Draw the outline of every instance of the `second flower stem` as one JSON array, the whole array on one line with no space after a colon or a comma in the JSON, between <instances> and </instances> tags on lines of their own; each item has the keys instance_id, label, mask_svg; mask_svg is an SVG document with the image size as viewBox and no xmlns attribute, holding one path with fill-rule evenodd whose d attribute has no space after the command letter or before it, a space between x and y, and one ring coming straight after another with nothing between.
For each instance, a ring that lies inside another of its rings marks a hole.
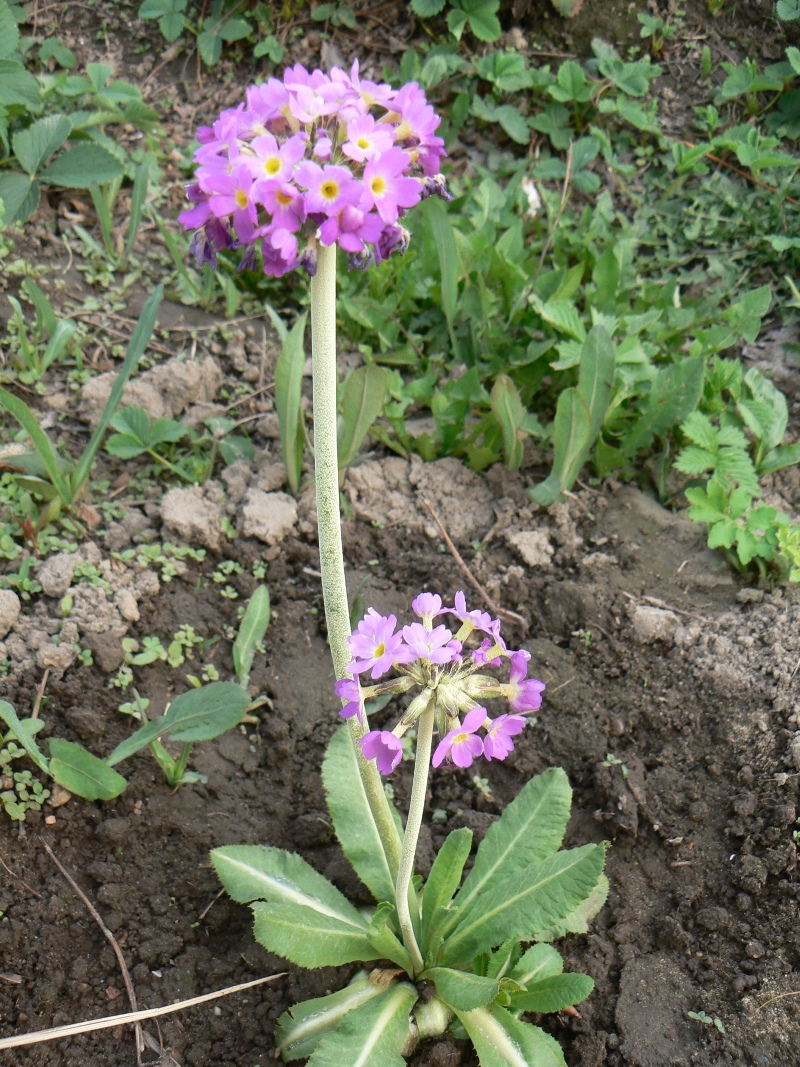
<instances>
[{"instance_id":1,"label":"second flower stem","mask_svg":"<svg viewBox=\"0 0 800 1067\"><path fill-rule=\"evenodd\" d=\"M340 520L337 417L336 306L336 244L326 247L319 245L316 274L311 281L311 313L315 468L319 550L325 612L330 649L337 679L345 678L351 657L348 646L350 631L349 611L345 577ZM369 806L380 835L390 871L396 877L400 858L400 840L376 765L364 759L359 742L364 731L356 716L349 720L352 741Z\"/></svg>"},{"instance_id":2,"label":"second flower stem","mask_svg":"<svg viewBox=\"0 0 800 1067\"><path fill-rule=\"evenodd\" d=\"M424 963L417 940L409 904L409 895L416 851L424 810L431 756L435 703L432 698L418 720L418 733L412 791L397 880L395 896L399 922L405 946L411 957L417 975L424 970Z\"/></svg>"}]
</instances>

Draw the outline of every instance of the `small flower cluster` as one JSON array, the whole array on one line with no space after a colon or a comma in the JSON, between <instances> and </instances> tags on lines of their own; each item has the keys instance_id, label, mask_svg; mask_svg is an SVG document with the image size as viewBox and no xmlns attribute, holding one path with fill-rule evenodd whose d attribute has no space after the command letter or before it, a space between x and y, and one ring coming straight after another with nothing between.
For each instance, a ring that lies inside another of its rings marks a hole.
<instances>
[{"instance_id":1,"label":"small flower cluster","mask_svg":"<svg viewBox=\"0 0 800 1067\"><path fill-rule=\"evenodd\" d=\"M527 676L528 651L509 651L501 635L501 623L480 609L468 610L463 592L456 593L453 607L445 607L439 594L423 593L412 602L412 609L420 620L398 629L395 615L383 616L371 608L348 640L352 661L347 668L350 676L336 683L335 692L345 702L340 714L346 719L356 716L365 725L364 701L379 696L409 692L413 687L421 687L392 731L369 731L360 741L364 758L375 761L381 774L391 774L402 758L402 736L433 701L436 726L441 738L432 758L434 768L446 760L466 769L481 755L489 761L502 760L515 748L512 738L524 730L526 715L540 708L545 684ZM483 702L496 697L507 699L511 712L491 719ZM504 683L481 671L498 667L509 661L509 681ZM461 624L455 635L446 625L434 621L447 613ZM376 684L362 688L357 676L368 674ZM383 682L377 681L394 668L397 676Z\"/></svg>"},{"instance_id":2,"label":"small flower cluster","mask_svg":"<svg viewBox=\"0 0 800 1067\"><path fill-rule=\"evenodd\" d=\"M192 246L199 262L215 264L217 251L230 246L247 248L241 270L256 266L256 246L261 246L264 274L279 277L300 265L313 275L316 268L316 241L328 246L336 242L351 255L351 266L364 268L408 247L409 234L397 221L422 199L435 193L449 199L440 169L445 143L434 134L441 121L415 82L397 89L360 78L357 59L348 73L335 67L328 76L318 69L310 72L299 64L286 70L282 81L275 78L246 90L245 100L238 108L225 110L212 126L198 129L197 173L186 194L193 206L179 217L186 230L197 230Z\"/></svg>"}]
</instances>

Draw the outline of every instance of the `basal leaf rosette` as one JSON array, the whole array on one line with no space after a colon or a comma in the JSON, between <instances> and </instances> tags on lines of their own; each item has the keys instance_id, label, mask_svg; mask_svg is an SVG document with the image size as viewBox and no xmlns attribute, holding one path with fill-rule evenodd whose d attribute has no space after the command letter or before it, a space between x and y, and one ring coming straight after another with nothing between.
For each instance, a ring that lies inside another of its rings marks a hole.
<instances>
[{"instance_id":1,"label":"basal leaf rosette","mask_svg":"<svg viewBox=\"0 0 800 1067\"><path fill-rule=\"evenodd\" d=\"M467 610L464 592L457 592L452 607L445 607L439 594L423 593L411 603L418 620L398 629L395 615L382 616L371 607L348 641L353 660L348 668L351 676L336 683L336 693L343 701L342 718L357 716L365 727L364 701L419 689L392 730L369 731L359 740L364 758L374 761L383 776L392 773L402 759L402 738L433 700L435 707L435 720L440 739L431 759L434 768L446 761L466 769L477 759L504 760L514 748L513 738L524 730L528 716L540 707L545 684L526 675L530 655L526 650L510 651L501 635L501 622L480 609ZM507 700L509 711L491 719L484 702L495 697ZM460 624L456 632L436 620L444 614L453 617ZM507 682L485 672L509 665ZM367 674L376 684L361 686L358 678ZM397 676L380 682L392 669Z\"/></svg>"},{"instance_id":2,"label":"basal leaf rosette","mask_svg":"<svg viewBox=\"0 0 800 1067\"><path fill-rule=\"evenodd\" d=\"M407 248L410 235L400 222L408 210L433 193L450 200L440 168L445 142L434 134L441 121L416 82L397 88L361 78L357 59L348 72L334 67L328 76L318 69L310 72L299 64L286 70L282 80L274 78L248 89L240 106L224 110L212 126L198 129L195 179L186 192L192 207L179 217L185 229L197 231L191 245L199 263L215 265L217 252L228 247L245 248L240 269L255 269L260 255L264 273L277 278L301 265L312 277L316 270L316 246L337 244L350 255L350 268L365 268Z\"/></svg>"}]
</instances>

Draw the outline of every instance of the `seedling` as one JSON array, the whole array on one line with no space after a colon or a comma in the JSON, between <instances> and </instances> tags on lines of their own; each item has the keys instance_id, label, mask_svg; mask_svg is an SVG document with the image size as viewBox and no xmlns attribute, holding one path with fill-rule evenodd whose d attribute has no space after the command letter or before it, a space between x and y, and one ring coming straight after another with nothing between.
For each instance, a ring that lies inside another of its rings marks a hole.
<instances>
[{"instance_id":1,"label":"seedling","mask_svg":"<svg viewBox=\"0 0 800 1067\"><path fill-rule=\"evenodd\" d=\"M691 1011L687 1012L688 1017L705 1025L709 1026L713 1026L718 1030L720 1034L725 1034L725 1028L720 1018L716 1017L713 1018L704 1011L697 1012Z\"/></svg>"},{"instance_id":2,"label":"seedling","mask_svg":"<svg viewBox=\"0 0 800 1067\"><path fill-rule=\"evenodd\" d=\"M8 327L15 341L16 351L13 358L17 366L18 380L27 385L39 383L51 365L63 357L76 333L76 324L67 320L58 321L52 305L44 293L31 278L26 278L22 284L22 289L35 308L36 316L35 325L31 330L26 323L21 305L16 298L9 296L8 300L13 309L13 315Z\"/></svg>"}]
</instances>

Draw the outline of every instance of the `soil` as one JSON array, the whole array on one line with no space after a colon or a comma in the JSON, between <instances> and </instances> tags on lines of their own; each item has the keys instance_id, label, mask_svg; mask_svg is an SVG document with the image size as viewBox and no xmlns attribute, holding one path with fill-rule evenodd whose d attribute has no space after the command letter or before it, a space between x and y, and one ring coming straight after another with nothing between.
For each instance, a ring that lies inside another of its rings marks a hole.
<instances>
[{"instance_id":1,"label":"soil","mask_svg":"<svg viewBox=\"0 0 800 1067\"><path fill-rule=\"evenodd\" d=\"M532 652L534 673L548 684L545 705L508 760L473 773L446 767L432 777L429 811L440 813L423 834L418 865L424 874L447 831L467 825L480 837L530 776L555 764L566 768L575 791L569 845L609 839L610 898L588 935L560 943L568 968L590 973L597 987L576 1015L541 1020L563 1045L570 1067L787 1067L800 1061L800 882L793 834L800 777L800 596L796 590L742 585L690 521L659 506L648 492L614 483L580 490L544 517L534 513L524 489L546 473L533 468L514 476L497 467L478 478L450 459L429 465L376 455L348 474L345 549L350 585L381 611L407 612L413 595L428 587L449 598L467 582L432 522L425 501L436 509L476 578L495 601L527 619L527 629L506 626L509 640ZM103 756L131 731L117 707L131 696L109 686L121 635L168 637L187 622L209 642L200 659L174 671L161 664L134 669L135 684L157 715L188 673L211 662L225 679L231 675L230 637L238 602L222 598L211 575L222 557L244 567L230 582L244 599L253 590L252 562L264 559L274 615L250 682L268 701L248 725L194 751L191 764L208 782L170 792L149 755L125 764L130 786L117 802L101 805L72 800L4 828L0 859L0 1014L4 1036L129 1010L122 976L108 941L42 848L46 841L92 900L122 948L140 1006L155 1007L268 974L283 973L276 981L145 1025L153 1043L144 1060L181 1067L254 1067L272 1062L274 1022L292 1003L342 987L355 968L304 972L272 956L254 942L249 911L223 897L207 856L211 846L259 842L296 850L357 902L369 902L333 840L318 769L338 716L325 637L311 501L304 496L291 532L272 546L242 535L199 563L188 559L171 582L144 582L139 569L112 561L111 551L166 536L156 490L110 525L97 528L88 551L112 587L101 603L136 589L137 611L114 615L114 640L94 646L95 663L52 670L40 709L47 733L80 742ZM201 91L180 56L157 70L163 42L140 22L130 34L125 4L101 5L98 16L75 4L58 14L60 37L84 49L79 62L97 58L94 34L103 22L105 48L131 80L147 83L151 101L171 96L166 129L180 147L190 127L219 109L221 84L205 74ZM531 47L585 54L592 35L620 38L637 30L627 5L585 3L582 15L567 27L541 2L517 20ZM0 1055L2 1067L132 1067L137 1061L131 1029L122 1028ZM719 46L741 57L768 22L770 3L747 3L715 23L698 1L687 12ZM262 376L270 329L260 324L234 339L244 357L209 345L228 387L255 368ZM370 31L365 44L381 62L397 59L416 33L403 5L385 14L394 32ZM24 251L54 258L53 231L78 209L64 198L43 206ZM0 697L30 710L43 676L33 649L26 669L0 681ZM447 1038L415 1054L414 1067L474 1067L472 1052ZM317 63L321 45L350 56L354 39L341 30L325 43L315 28L293 44L292 60ZM161 321L168 352L179 352L183 327L212 321L182 308ZM23 640L57 613L57 600L42 595L23 605ZM787 510L800 503L800 484L789 473L771 487ZM239 410L264 416L254 437L270 459L269 402ZM401 812L408 802L412 768L403 763L391 782ZM58 429L76 449L87 439L87 423L69 418ZM796 419L800 398L795 374L782 383ZM690 1010L721 1021L723 1029L688 1018ZM236 69L224 61L214 78ZM97 370L113 366L100 352Z\"/></svg>"}]
</instances>

